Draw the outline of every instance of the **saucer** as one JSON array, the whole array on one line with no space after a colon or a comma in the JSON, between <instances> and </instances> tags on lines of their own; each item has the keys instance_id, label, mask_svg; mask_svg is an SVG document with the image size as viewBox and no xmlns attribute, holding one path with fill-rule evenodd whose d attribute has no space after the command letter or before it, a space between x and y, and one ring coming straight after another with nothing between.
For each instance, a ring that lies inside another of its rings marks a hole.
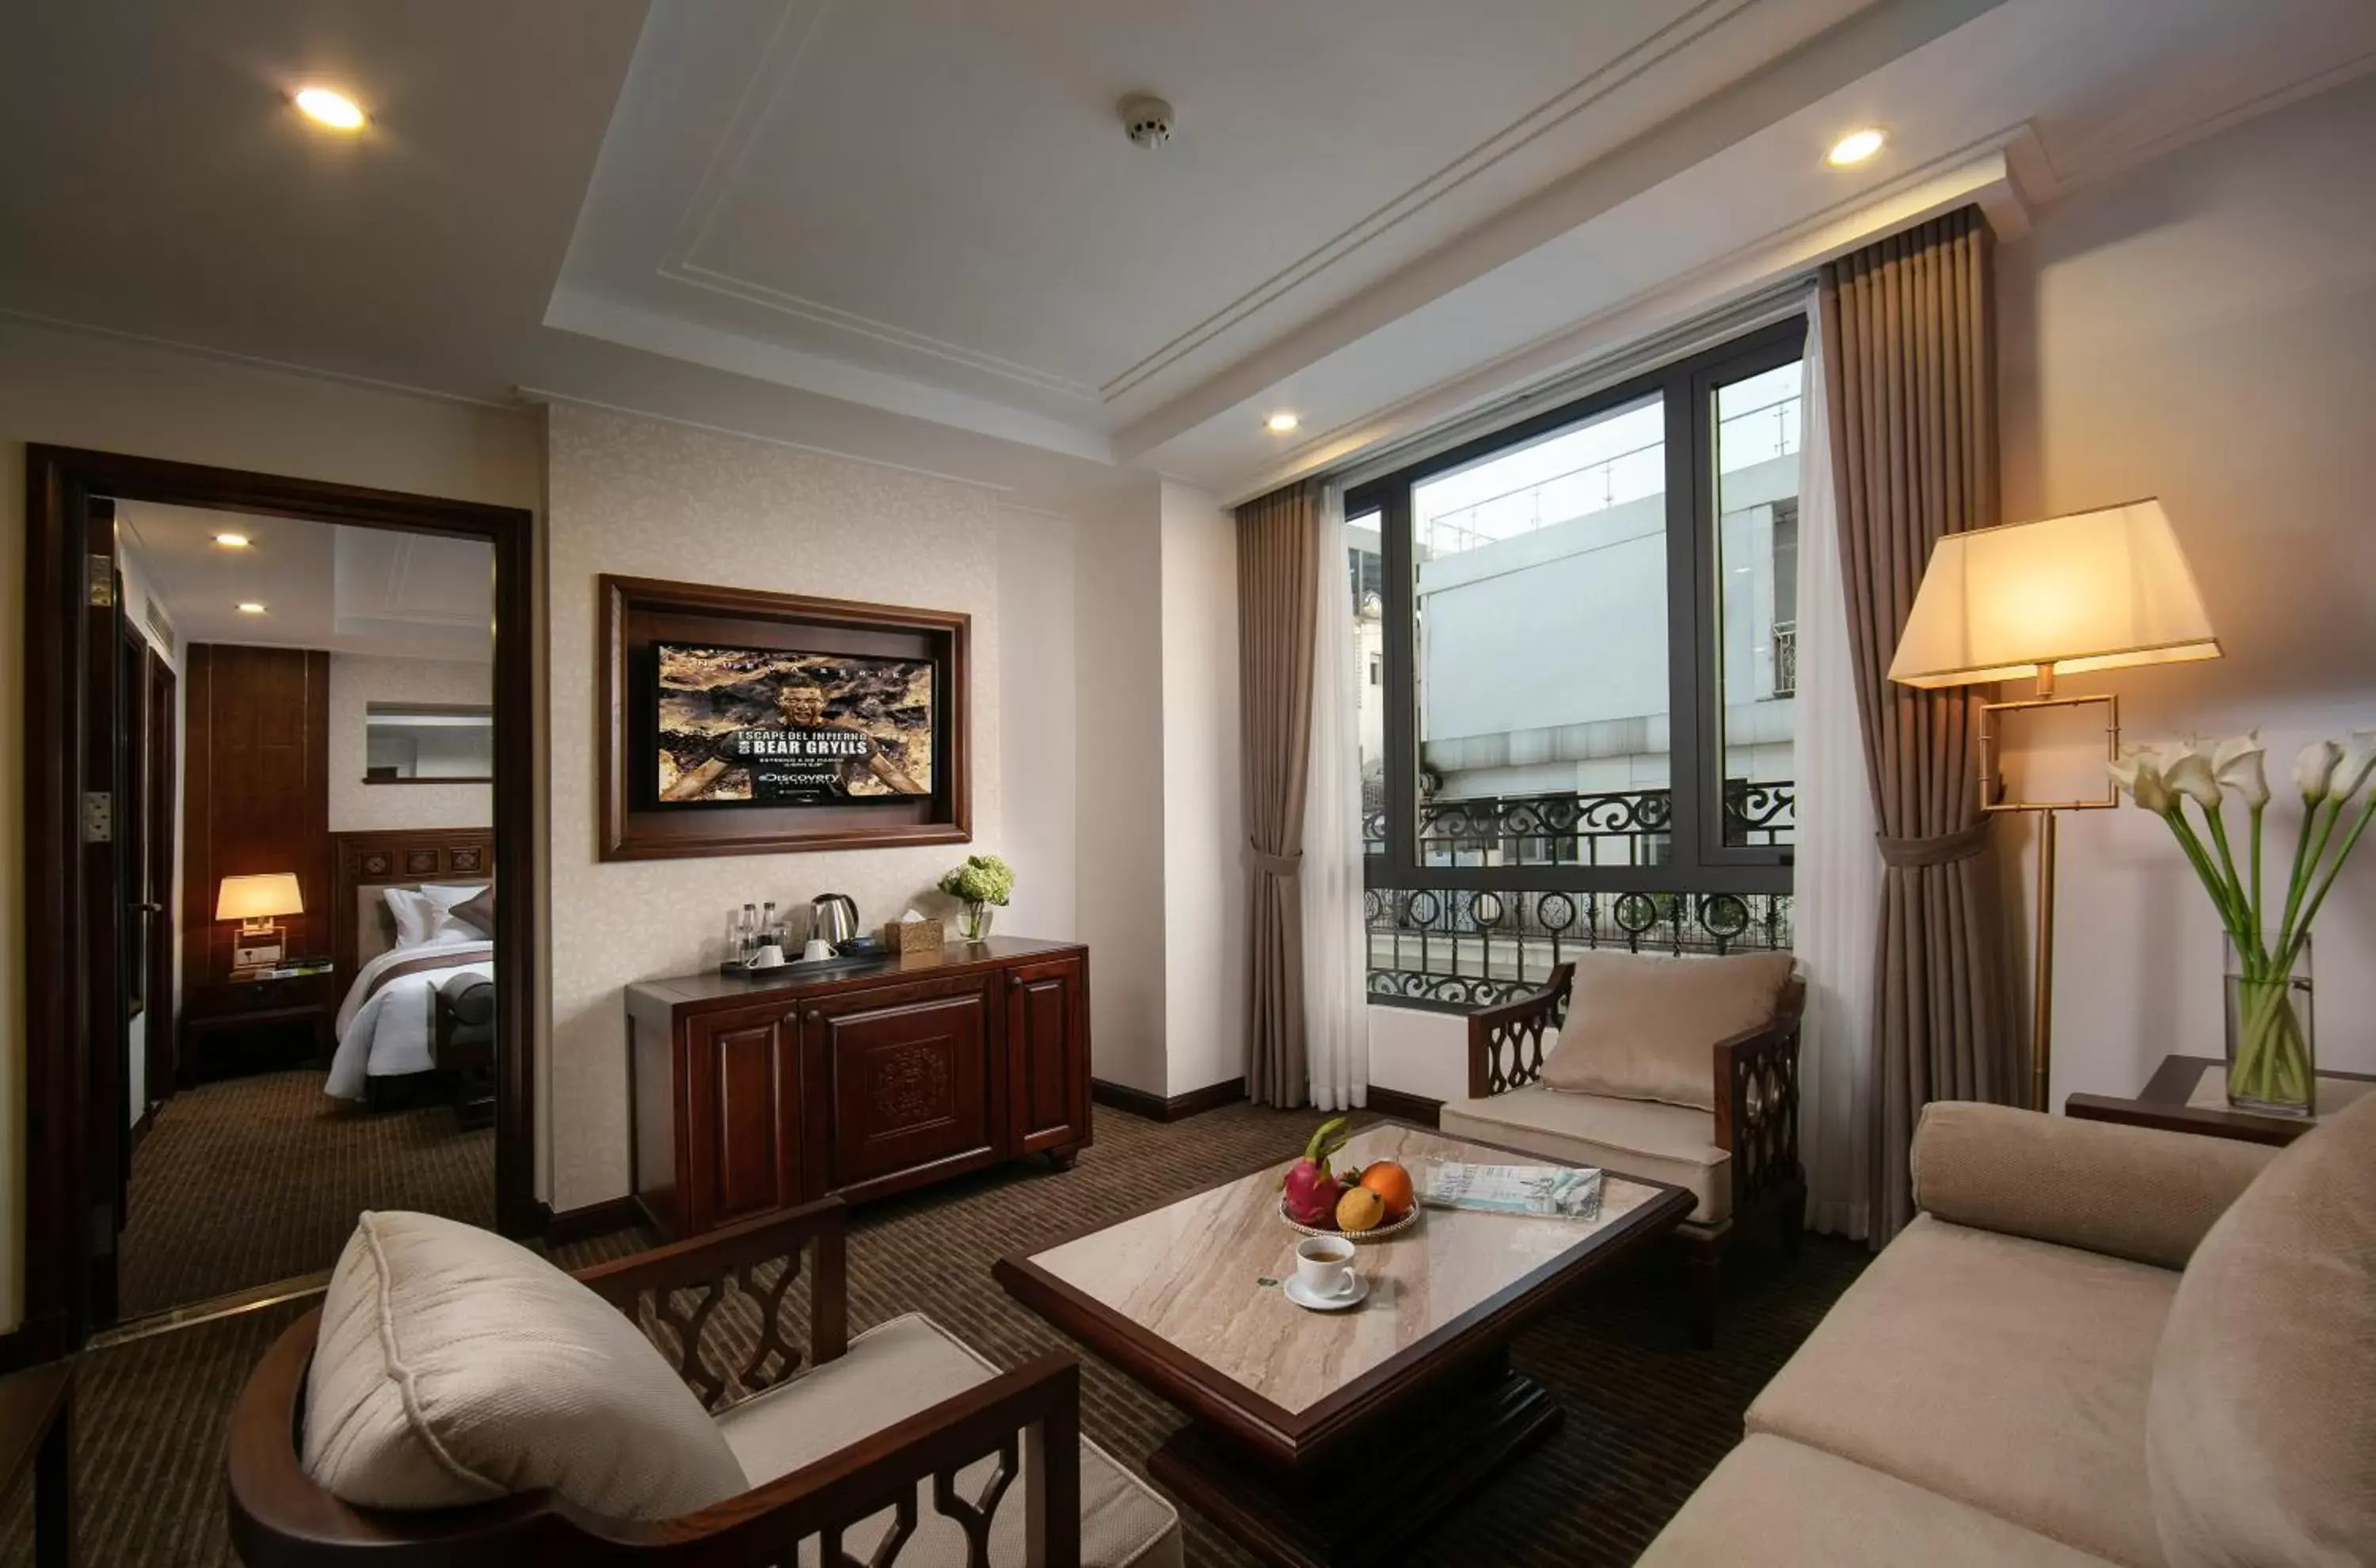
<instances>
[{"instance_id":1,"label":"saucer","mask_svg":"<svg viewBox=\"0 0 2376 1568\"><path fill-rule=\"evenodd\" d=\"M1283 1285L1283 1292L1290 1301L1307 1310L1321 1312L1343 1311L1360 1305L1370 1292L1370 1281L1357 1275L1354 1280L1354 1289L1340 1296L1324 1298L1313 1295L1306 1290L1299 1277L1289 1277Z\"/></svg>"}]
</instances>

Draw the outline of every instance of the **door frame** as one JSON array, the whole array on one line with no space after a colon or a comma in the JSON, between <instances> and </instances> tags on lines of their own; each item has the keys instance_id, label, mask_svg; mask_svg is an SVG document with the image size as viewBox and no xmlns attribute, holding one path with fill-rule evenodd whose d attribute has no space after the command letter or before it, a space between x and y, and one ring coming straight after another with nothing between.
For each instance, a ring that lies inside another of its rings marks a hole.
<instances>
[{"instance_id":1,"label":"door frame","mask_svg":"<svg viewBox=\"0 0 2376 1568\"><path fill-rule=\"evenodd\" d=\"M536 888L541 888L542 849L536 836L534 548L532 514L523 509L83 449L29 444L26 449L27 574L24 632L27 1221L24 1322L12 1346L0 1336L0 1365L47 1359L77 1348L92 1331L90 1178L80 1157L94 1112L83 933L86 912L80 803L83 791L88 531L92 500L147 502L487 540L494 554L495 877L499 885L529 891L497 900L498 1039L518 1044L499 1053L496 1117L497 1229L514 1238L541 1235L551 1214L535 1194Z\"/></svg>"}]
</instances>

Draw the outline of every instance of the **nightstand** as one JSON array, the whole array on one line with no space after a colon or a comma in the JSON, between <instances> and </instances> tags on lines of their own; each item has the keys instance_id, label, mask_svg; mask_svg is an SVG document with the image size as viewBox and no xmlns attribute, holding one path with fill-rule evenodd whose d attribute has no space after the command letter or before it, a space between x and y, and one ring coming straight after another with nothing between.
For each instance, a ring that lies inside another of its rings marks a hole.
<instances>
[{"instance_id":1,"label":"nightstand","mask_svg":"<svg viewBox=\"0 0 2376 1568\"><path fill-rule=\"evenodd\" d=\"M180 1081L184 1086L267 1065L294 1065L299 1059L327 1065L335 1047L334 1023L339 998L335 972L327 969L318 973L274 978L233 979L195 986L184 1001L181 1024ZM302 1036L307 1054L302 1057L289 1048Z\"/></svg>"}]
</instances>

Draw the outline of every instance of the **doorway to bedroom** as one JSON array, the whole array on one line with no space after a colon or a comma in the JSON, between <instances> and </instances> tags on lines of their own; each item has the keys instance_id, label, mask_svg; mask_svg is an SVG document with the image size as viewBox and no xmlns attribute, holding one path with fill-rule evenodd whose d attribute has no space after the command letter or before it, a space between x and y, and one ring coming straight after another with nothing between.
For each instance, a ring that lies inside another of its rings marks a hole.
<instances>
[{"instance_id":1,"label":"doorway to bedroom","mask_svg":"<svg viewBox=\"0 0 2376 1568\"><path fill-rule=\"evenodd\" d=\"M498 890L529 884L529 702L527 517L515 511L35 447L28 657L38 687L43 635L70 701L28 716L29 743L49 724L80 788L29 790L29 827L64 803L77 806L75 849L43 857L28 833L35 897L61 893L78 913L45 931L59 961L28 1001L76 1019L64 1049L33 1052L33 1102L68 1114L33 1123L59 1180L38 1183L29 1294L67 1348L102 1328L131 1332L271 1301L319 1286L364 1208L427 1211L517 1235L539 1229L526 1055L528 913ZM72 605L41 602L61 560L82 565Z\"/></svg>"}]
</instances>

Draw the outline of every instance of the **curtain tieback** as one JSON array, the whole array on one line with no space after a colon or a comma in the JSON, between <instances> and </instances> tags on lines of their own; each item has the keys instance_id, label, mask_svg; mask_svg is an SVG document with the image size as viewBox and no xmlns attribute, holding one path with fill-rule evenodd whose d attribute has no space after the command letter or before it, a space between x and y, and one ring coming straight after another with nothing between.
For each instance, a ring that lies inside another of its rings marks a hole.
<instances>
[{"instance_id":1,"label":"curtain tieback","mask_svg":"<svg viewBox=\"0 0 2376 1568\"><path fill-rule=\"evenodd\" d=\"M1255 872L1284 879L1298 876L1302 857L1301 851L1288 855L1274 854L1264 850L1250 839L1244 853L1245 863Z\"/></svg>"},{"instance_id":2,"label":"curtain tieback","mask_svg":"<svg viewBox=\"0 0 2376 1568\"><path fill-rule=\"evenodd\" d=\"M1994 819L1985 814L1970 826L1952 833L1931 837L1900 838L1876 834L1876 839L1884 866L1897 869L1912 869L1942 866L1976 856L1986 847Z\"/></svg>"}]
</instances>

